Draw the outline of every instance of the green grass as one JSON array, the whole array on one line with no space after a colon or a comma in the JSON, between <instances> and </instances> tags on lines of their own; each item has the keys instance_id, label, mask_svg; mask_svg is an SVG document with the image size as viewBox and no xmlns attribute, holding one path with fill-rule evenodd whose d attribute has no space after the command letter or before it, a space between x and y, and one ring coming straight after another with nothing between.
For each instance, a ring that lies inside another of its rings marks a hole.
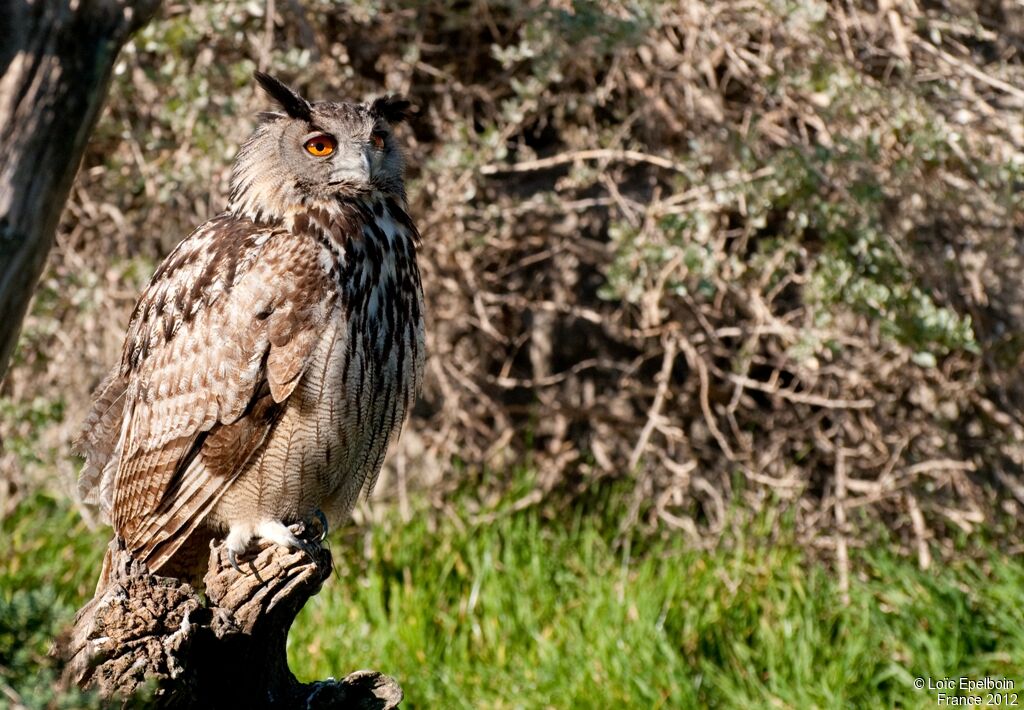
<instances>
[{"instance_id":1,"label":"green grass","mask_svg":"<svg viewBox=\"0 0 1024 710\"><path fill-rule=\"evenodd\" d=\"M842 606L836 579L824 565L810 561L791 543L767 545L748 534L712 553L694 552L677 539L649 543L641 556L630 558L612 545L612 526L601 523L602 514L549 519L537 512L528 512L468 530L448 521L432 532L424 519L404 525L393 519L371 533L372 560L336 545L339 573L304 610L291 636L291 665L307 680L366 666L386 671L402 681L409 707L477 708L600 707L839 707L934 706L934 698L912 687L916 676L1006 676L1018 681L1024 664L1024 564L993 554L983 563L960 562L928 573L881 547L858 554L849 607Z\"/></svg>"},{"instance_id":2,"label":"green grass","mask_svg":"<svg viewBox=\"0 0 1024 710\"><path fill-rule=\"evenodd\" d=\"M712 552L691 551L679 538L633 539L628 548L613 545L617 509L607 496L584 512L556 515L540 510L523 511L479 527L421 512L408 524L393 516L369 530L343 530L332 538L337 573L300 614L289 640L290 665L303 680L343 675L358 668L375 668L395 676L405 688L408 708L769 707L935 707L935 694L913 688L915 677L1008 677L1024 688L1024 561L992 552L925 571L881 545L855 553L849 606L842 605L835 576L791 542L770 543L756 521L737 531L730 543ZM103 535L89 532L63 504L38 494L3 522L0 569L0 674L34 708L49 700L45 652L50 639L90 592L104 543Z\"/></svg>"}]
</instances>

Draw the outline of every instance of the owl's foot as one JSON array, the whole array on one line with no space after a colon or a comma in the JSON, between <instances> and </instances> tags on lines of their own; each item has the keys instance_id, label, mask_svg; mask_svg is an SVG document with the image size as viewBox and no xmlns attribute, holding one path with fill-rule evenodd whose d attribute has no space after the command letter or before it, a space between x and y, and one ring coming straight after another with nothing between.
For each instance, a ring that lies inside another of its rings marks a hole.
<instances>
[{"instance_id":1,"label":"owl's foot","mask_svg":"<svg viewBox=\"0 0 1024 710\"><path fill-rule=\"evenodd\" d=\"M286 525L278 521L265 521L260 523L248 525L236 525L231 528L225 542L228 559L231 565L237 572L242 573L237 561L238 556L244 554L254 540L262 539L292 549L298 549L302 551L312 560L316 559L314 545L300 538ZM326 520L323 518L322 522L326 531Z\"/></svg>"}]
</instances>

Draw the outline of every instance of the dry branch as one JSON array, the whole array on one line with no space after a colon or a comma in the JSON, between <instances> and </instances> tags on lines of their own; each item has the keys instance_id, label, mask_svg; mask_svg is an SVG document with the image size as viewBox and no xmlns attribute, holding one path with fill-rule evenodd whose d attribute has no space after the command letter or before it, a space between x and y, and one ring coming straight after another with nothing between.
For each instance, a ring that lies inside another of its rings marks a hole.
<instances>
[{"instance_id":1,"label":"dry branch","mask_svg":"<svg viewBox=\"0 0 1024 710\"><path fill-rule=\"evenodd\" d=\"M231 567L222 543L213 547L205 580L205 604L194 587L180 580L152 575L113 540L110 545L110 580L78 614L69 636L58 644L57 652L66 663L64 682L98 690L103 698L126 698L155 686L155 701L159 707L394 708L402 701L402 690L394 679L373 671L355 671L339 682L333 679L306 684L300 683L288 668L286 652L287 632L301 608L331 574L332 558L326 547L316 547L315 558L268 543L262 543L252 559L242 563L240 573Z\"/></svg>"},{"instance_id":2,"label":"dry branch","mask_svg":"<svg viewBox=\"0 0 1024 710\"><path fill-rule=\"evenodd\" d=\"M591 149L572 152L555 156L508 165L495 164L482 166L480 170L481 174L490 175L506 172L525 172L546 169L580 161L597 160L609 160L651 164L665 169L686 172L687 168L684 164L663 157L632 150Z\"/></svg>"}]
</instances>

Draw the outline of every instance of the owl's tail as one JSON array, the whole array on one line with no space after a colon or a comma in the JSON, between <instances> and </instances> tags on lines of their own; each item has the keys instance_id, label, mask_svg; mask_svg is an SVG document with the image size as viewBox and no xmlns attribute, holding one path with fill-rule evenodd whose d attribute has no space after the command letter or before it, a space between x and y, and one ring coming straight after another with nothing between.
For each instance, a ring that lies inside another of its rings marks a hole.
<instances>
[{"instance_id":1,"label":"owl's tail","mask_svg":"<svg viewBox=\"0 0 1024 710\"><path fill-rule=\"evenodd\" d=\"M115 550L124 548L114 546L113 541L106 549L96 587L93 597L94 600L100 598L111 582L115 560Z\"/></svg>"},{"instance_id":2,"label":"owl's tail","mask_svg":"<svg viewBox=\"0 0 1024 710\"><path fill-rule=\"evenodd\" d=\"M115 537L108 546L105 552L93 599L99 599L112 583L139 577L142 574L152 573L160 576L177 578L188 583L199 592L205 588L204 579L209 565L211 534L206 528L201 528L190 535L174 555L154 570L139 567L144 563L136 561L126 549L124 542L119 537Z\"/></svg>"}]
</instances>

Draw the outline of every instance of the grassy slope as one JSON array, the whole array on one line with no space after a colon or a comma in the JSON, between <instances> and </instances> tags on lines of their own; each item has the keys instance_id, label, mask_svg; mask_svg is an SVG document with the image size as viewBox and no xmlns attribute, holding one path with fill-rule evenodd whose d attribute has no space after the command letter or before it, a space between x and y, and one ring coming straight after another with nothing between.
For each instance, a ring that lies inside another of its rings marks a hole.
<instances>
[{"instance_id":1,"label":"grassy slope","mask_svg":"<svg viewBox=\"0 0 1024 710\"><path fill-rule=\"evenodd\" d=\"M358 667L378 668L397 676L407 691L407 707L687 707L696 703L732 707L934 706L934 698L912 686L914 676L1010 676L1024 665L1024 562L991 554L981 563L961 562L926 573L881 547L858 554L849 607L841 605L834 575L787 543L766 545L756 525L738 533L730 546L708 554L692 551L676 540L634 541L631 556L613 546L607 511L548 518L538 511L525 511L484 526L467 528L449 518L432 525L425 514L405 525L394 516L368 533L344 531L332 539L339 572L301 614L289 641L292 666L303 679L343 674ZM73 513L39 495L2 523L0 586L0 674L33 707L49 694L38 667L51 635L90 591L104 536L86 531Z\"/></svg>"}]
</instances>

